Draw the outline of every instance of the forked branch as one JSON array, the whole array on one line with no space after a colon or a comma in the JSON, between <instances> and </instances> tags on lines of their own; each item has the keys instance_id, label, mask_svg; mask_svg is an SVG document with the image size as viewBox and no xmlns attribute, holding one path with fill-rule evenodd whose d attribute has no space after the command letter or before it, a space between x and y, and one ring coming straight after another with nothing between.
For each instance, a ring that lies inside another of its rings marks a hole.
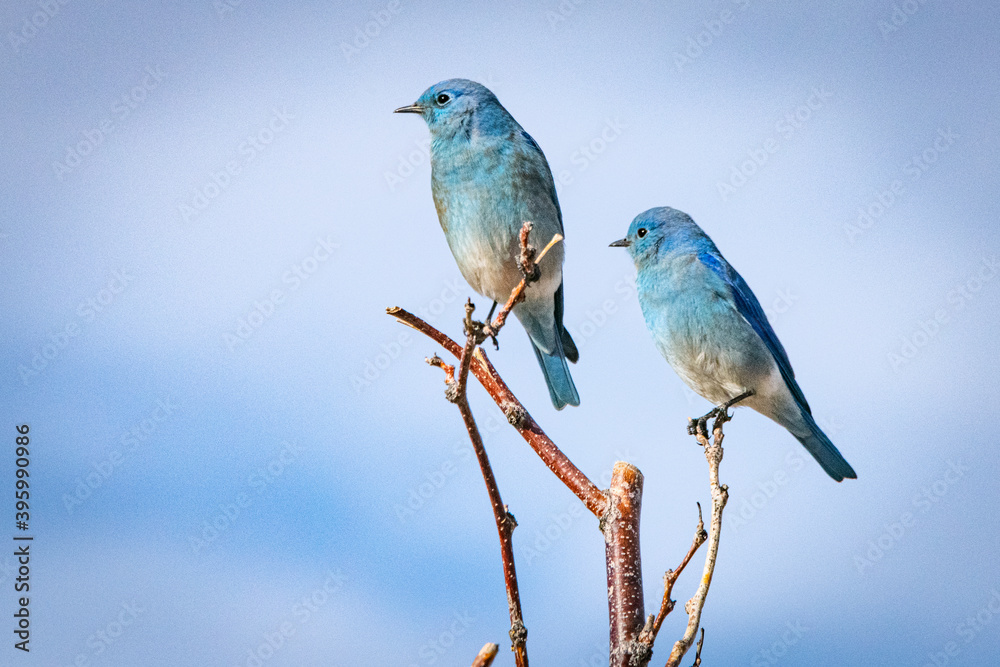
<instances>
[{"instance_id":1,"label":"forked branch","mask_svg":"<svg viewBox=\"0 0 1000 667\"><path fill-rule=\"evenodd\" d=\"M479 431L468 402L467 393L468 376L472 358L472 352L476 345L476 331L471 319L474 307L469 301L466 305L466 322L467 340L460 357L457 375L454 367L443 362L437 355L427 360L429 364L440 367L446 372L446 398L458 406L477 457L487 490L498 530L511 627L510 631L511 645L517 667L528 667L526 644L527 631L524 625L516 573L512 541L512 533L517 523L504 504Z\"/></svg>"},{"instance_id":2,"label":"forked branch","mask_svg":"<svg viewBox=\"0 0 1000 667\"><path fill-rule=\"evenodd\" d=\"M510 614L512 650L518 667L527 667L526 632L522 617L511 538L516 522L503 502L467 397L468 375L473 374L508 418L510 422L554 474L598 517L605 536L612 665L646 665L651 660L653 643L666 617L676 605L671 596L675 582L703 543L708 542L705 566L698 590L685 606L689 618L684 636L674 644L667 666L676 666L694 642L716 562L723 509L728 498L727 488L718 484L718 470L722 455L722 426L730 417L723 406L693 424L692 429L707 456L713 503L710 530L706 533L699 503L699 523L691 546L676 570L668 570L664 577L664 593L659 612L644 619L639 529L643 476L636 467L619 461L615 466L610 490L603 492L579 470L543 431L505 384L479 344L497 335L515 306L525 298L525 290L540 276L539 262L562 237L557 234L538 254L528 241L532 223L526 221L519 235L521 250L517 261L523 277L495 318L485 323L473 320L474 304L467 302L464 324L465 342L462 346L420 318L400 308L387 308L387 313L437 342L458 360L457 368L435 355L427 362L445 371L446 397L458 406L474 448L486 484L499 535ZM489 667L498 651L495 644L485 645L472 667ZM704 421L716 415L711 443ZM704 633L703 629L694 664L699 665Z\"/></svg>"},{"instance_id":3,"label":"forked branch","mask_svg":"<svg viewBox=\"0 0 1000 667\"><path fill-rule=\"evenodd\" d=\"M667 667L677 667L684 655L691 647L698 631L702 612L715 570L722 524L723 511L728 499L728 487L719 483L719 468L723 455L723 424L732 418L724 407L716 414L711 442L708 438L704 428L695 429L695 437L704 448L709 467L709 478L712 501L712 511L705 564L699 586L695 594L685 605L688 621L684 635L674 645L667 663ZM700 663L700 643L696 663Z\"/></svg>"},{"instance_id":4,"label":"forked branch","mask_svg":"<svg viewBox=\"0 0 1000 667\"><path fill-rule=\"evenodd\" d=\"M527 631L523 623L512 543L512 534L517 522L502 501L501 495L467 397L468 376L478 345L489 337L495 339L510 312L523 298L527 286L539 276L538 263L553 245L561 240L562 236L557 234L537 256L535 249L527 242L532 226L530 222L525 222L520 234L521 250L519 264L523 277L494 322L484 324L471 319L475 308L470 299L466 304L464 326L466 341L460 353L456 353L457 344L414 316L398 309L388 310L399 319L436 339L445 338L450 345L439 339L440 343L459 358L458 370L435 355L427 360L429 364L443 369L446 376L446 398L458 406L478 460L494 514L501 545L501 553L511 622L510 637L517 667L527 667L526 637ZM489 366L483 355L479 366ZM493 661L490 655L486 664Z\"/></svg>"},{"instance_id":5,"label":"forked branch","mask_svg":"<svg viewBox=\"0 0 1000 667\"><path fill-rule=\"evenodd\" d=\"M521 251L518 260L519 268L523 277L519 284L515 287L507 301L494 320L488 323L484 330L485 336L495 338L506 322L508 316L515 306L525 298L525 291L530 283L537 281L540 276L539 264L548 251L563 239L562 234L555 234L549 242L536 257L536 249L529 244L528 240L533 224L529 221L525 221L520 232L519 239Z\"/></svg>"},{"instance_id":6,"label":"forked branch","mask_svg":"<svg viewBox=\"0 0 1000 667\"><path fill-rule=\"evenodd\" d=\"M700 503L697 503L698 511L698 522L694 538L691 546L679 565L676 569L667 571L664 575L664 592L659 612L655 617L651 614L647 619L646 624L638 640L652 648L653 644L665 618L675 607L676 601L671 598L673 588L677 580L698 549L708 539L708 534L705 530Z\"/></svg>"},{"instance_id":7,"label":"forked branch","mask_svg":"<svg viewBox=\"0 0 1000 667\"><path fill-rule=\"evenodd\" d=\"M603 515L607 502L605 495L555 444L544 432L498 374L481 347L476 347L472 352L470 370L505 415L511 424L559 479L583 502L589 511L599 518ZM401 308L387 308L387 313L402 323L424 334L436 342L457 359L462 360L463 347L446 335L417 316Z\"/></svg>"}]
</instances>

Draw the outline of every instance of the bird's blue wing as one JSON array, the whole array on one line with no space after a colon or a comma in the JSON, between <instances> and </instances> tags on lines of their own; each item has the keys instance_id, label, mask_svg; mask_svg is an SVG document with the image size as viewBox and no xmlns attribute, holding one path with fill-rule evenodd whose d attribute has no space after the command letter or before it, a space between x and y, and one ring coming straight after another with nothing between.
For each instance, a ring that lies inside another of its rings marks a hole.
<instances>
[{"instance_id":1,"label":"bird's blue wing","mask_svg":"<svg viewBox=\"0 0 1000 667\"><path fill-rule=\"evenodd\" d=\"M530 146L536 151L540 154L543 154L540 148L533 138L525 131L522 128L520 132L522 138L527 141Z\"/></svg>"},{"instance_id":2,"label":"bird's blue wing","mask_svg":"<svg viewBox=\"0 0 1000 667\"><path fill-rule=\"evenodd\" d=\"M526 150L534 152L545 166L548 176L550 195L552 201L555 206L557 213L560 233L564 233L560 206L559 208L558 200L551 171L543 152L533 138L525 131L521 128L520 133L521 137L526 143Z\"/></svg>"},{"instance_id":3,"label":"bird's blue wing","mask_svg":"<svg viewBox=\"0 0 1000 667\"><path fill-rule=\"evenodd\" d=\"M794 372L784 349L770 325L764 312L752 290L734 268L718 256L709 252L702 252L699 256L699 260L725 281L730 289L738 311L751 326L761 339L774 358L789 390L805 411L811 413L809 406L794 377Z\"/></svg>"}]
</instances>

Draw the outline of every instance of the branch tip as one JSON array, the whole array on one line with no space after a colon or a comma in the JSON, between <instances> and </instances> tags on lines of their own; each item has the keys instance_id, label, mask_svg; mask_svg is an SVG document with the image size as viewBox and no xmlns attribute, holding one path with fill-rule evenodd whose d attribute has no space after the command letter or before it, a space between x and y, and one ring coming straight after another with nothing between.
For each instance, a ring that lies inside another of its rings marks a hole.
<instances>
[{"instance_id":1,"label":"branch tip","mask_svg":"<svg viewBox=\"0 0 1000 667\"><path fill-rule=\"evenodd\" d=\"M695 660L691 667L700 667L701 663L701 655L704 639L705 630L702 626L700 633L700 637L697 643L696 647L696 651Z\"/></svg>"},{"instance_id":2,"label":"branch tip","mask_svg":"<svg viewBox=\"0 0 1000 667\"><path fill-rule=\"evenodd\" d=\"M498 653L499 649L499 645L495 643L487 643L482 648L477 655L471 666L472 667L490 667Z\"/></svg>"}]
</instances>

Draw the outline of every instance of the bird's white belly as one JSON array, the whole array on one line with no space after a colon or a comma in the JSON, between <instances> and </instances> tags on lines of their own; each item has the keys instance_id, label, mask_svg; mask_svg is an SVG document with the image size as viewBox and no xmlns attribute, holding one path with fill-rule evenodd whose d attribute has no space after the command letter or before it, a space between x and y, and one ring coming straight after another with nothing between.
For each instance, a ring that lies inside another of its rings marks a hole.
<instances>
[{"instance_id":1,"label":"bird's white belly","mask_svg":"<svg viewBox=\"0 0 1000 667\"><path fill-rule=\"evenodd\" d=\"M731 380L732 374L725 372L724 361L717 356L701 349L696 355L669 355L668 360L673 369L692 390L716 405L723 403L744 392L749 388L742 384Z\"/></svg>"},{"instance_id":2,"label":"bird's white belly","mask_svg":"<svg viewBox=\"0 0 1000 667\"><path fill-rule=\"evenodd\" d=\"M496 301L505 301L521 279L513 253L499 244L492 244L480 235L478 239L464 234L459 247L452 246L454 256L462 274L475 291Z\"/></svg>"}]
</instances>

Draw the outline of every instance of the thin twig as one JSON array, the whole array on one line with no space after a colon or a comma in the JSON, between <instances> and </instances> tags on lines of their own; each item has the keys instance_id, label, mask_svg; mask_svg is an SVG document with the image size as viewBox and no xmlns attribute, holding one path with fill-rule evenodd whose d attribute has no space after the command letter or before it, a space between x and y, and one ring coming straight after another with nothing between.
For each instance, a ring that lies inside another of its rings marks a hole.
<instances>
[{"instance_id":1,"label":"thin twig","mask_svg":"<svg viewBox=\"0 0 1000 667\"><path fill-rule=\"evenodd\" d=\"M723 510L728 500L728 487L719 483L719 466L723 456L722 442L724 437L722 425L732 417L723 409L716 417L713 427L713 437L711 443L702 429L697 429L695 435L699 442L705 449L705 453L709 466L709 477L712 500L712 511L705 564L700 584L695 594L684 607L689 617L685 633L682 638L675 643L667 663L667 667L677 667L684 655L694 642L699 626L702 612L713 576L717 558L722 521Z\"/></svg>"},{"instance_id":2,"label":"thin twig","mask_svg":"<svg viewBox=\"0 0 1000 667\"><path fill-rule=\"evenodd\" d=\"M693 662L692 667L700 667L701 663L701 655L704 639L705 631L702 627L700 631L700 636L696 646L696 654L694 664Z\"/></svg>"},{"instance_id":3,"label":"thin twig","mask_svg":"<svg viewBox=\"0 0 1000 667\"><path fill-rule=\"evenodd\" d=\"M519 264L523 277L494 321L485 324L471 319L475 306L468 300L464 325L466 340L462 346L418 317L400 308L388 308L387 313L439 343L459 360L458 368L445 363L436 355L426 361L445 370L447 386L446 397L458 406L478 459L488 491L499 534L511 622L510 636L518 667L528 667L525 643L527 632L523 624L511 538L516 522L503 503L467 397L468 373L472 372L518 431L544 462L600 521L605 534L609 591L609 606L612 629L612 656L618 656L620 664L647 664L652 648L636 640L641 631L644 612L639 544L639 511L641 503L642 475L633 465L617 463L611 489L605 494L571 462L541 429L499 376L479 345L489 337L496 341L496 333L503 327L510 312L523 298L528 285L540 277L538 262L563 238L557 233L538 255L527 240L533 225L525 221L521 231Z\"/></svg>"},{"instance_id":4,"label":"thin twig","mask_svg":"<svg viewBox=\"0 0 1000 667\"><path fill-rule=\"evenodd\" d=\"M486 643L479 652L471 666L472 667L490 667L492 664L498 652L499 648L498 644L494 643Z\"/></svg>"},{"instance_id":5,"label":"thin twig","mask_svg":"<svg viewBox=\"0 0 1000 667\"><path fill-rule=\"evenodd\" d=\"M470 301L466 305L466 320L467 340L461 355L457 376L454 368L445 363L435 356L428 363L440 366L452 380L446 392L447 398L458 406L478 460L494 514L501 545L501 554L511 622L510 637L517 667L527 667L526 639L527 631L523 622L512 542L512 533L517 524L514 518L503 503L480 433L468 402L467 393L468 376L476 343L477 330L472 323L471 317L474 307Z\"/></svg>"},{"instance_id":6,"label":"thin twig","mask_svg":"<svg viewBox=\"0 0 1000 667\"><path fill-rule=\"evenodd\" d=\"M595 516L602 517L608 501L602 492L555 444L545 433L507 386L488 359L482 347L476 347L473 353L470 370L505 414L508 420L550 469L585 505ZM387 313L402 323L428 336L456 358L461 360L463 348L448 336L415 315L401 308L387 308Z\"/></svg>"},{"instance_id":7,"label":"thin twig","mask_svg":"<svg viewBox=\"0 0 1000 667\"><path fill-rule=\"evenodd\" d=\"M484 331L487 337L495 337L506 322L508 316L515 306L524 299L527 286L539 278L538 267L542 259L550 249L564 238L561 234L555 234L549 242L536 257L534 248L528 244L528 236L533 226L531 222L525 220L520 233L520 238L521 253L519 259L519 264L523 277L519 284L513 290L508 300L493 321L488 324Z\"/></svg>"},{"instance_id":8,"label":"thin twig","mask_svg":"<svg viewBox=\"0 0 1000 667\"><path fill-rule=\"evenodd\" d=\"M660 609L655 618L651 615L647 618L646 626L638 639L651 648L666 616L675 608L676 601L671 598L672 590L677 580L698 549L708 539L708 534L705 530L700 503L697 503L699 517L695 535L691 546L678 567L673 570L668 570L664 575L664 592Z\"/></svg>"},{"instance_id":9,"label":"thin twig","mask_svg":"<svg viewBox=\"0 0 1000 667\"><path fill-rule=\"evenodd\" d=\"M452 365L446 364L436 353L430 358L425 358L425 360L429 365L439 367L443 369L446 375L445 383L450 385L454 383L455 379L454 375L455 367Z\"/></svg>"}]
</instances>

